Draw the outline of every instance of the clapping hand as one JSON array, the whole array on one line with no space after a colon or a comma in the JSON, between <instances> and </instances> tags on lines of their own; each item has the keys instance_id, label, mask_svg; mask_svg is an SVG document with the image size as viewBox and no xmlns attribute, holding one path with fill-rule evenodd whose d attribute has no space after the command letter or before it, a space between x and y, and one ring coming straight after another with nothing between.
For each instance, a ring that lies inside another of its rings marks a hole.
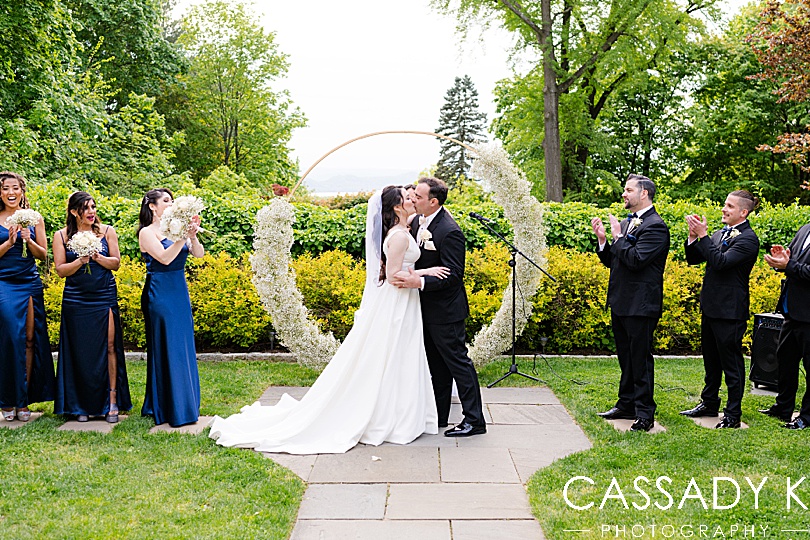
<instances>
[{"instance_id":1,"label":"clapping hand","mask_svg":"<svg viewBox=\"0 0 810 540\"><path fill-rule=\"evenodd\" d=\"M781 245L773 245L771 248L770 254L765 254L764 259L769 266L775 269L784 270L789 262L790 256L790 249L785 248Z\"/></svg>"},{"instance_id":2,"label":"clapping hand","mask_svg":"<svg viewBox=\"0 0 810 540\"><path fill-rule=\"evenodd\" d=\"M606 241L606 233L604 225L601 219L597 217L593 217L591 221L591 225L594 232L595 233L600 244L604 244Z\"/></svg>"},{"instance_id":3,"label":"clapping hand","mask_svg":"<svg viewBox=\"0 0 810 540\"><path fill-rule=\"evenodd\" d=\"M608 214L611 230L611 234L614 240L621 234L621 224L618 218L612 214Z\"/></svg>"},{"instance_id":4,"label":"clapping hand","mask_svg":"<svg viewBox=\"0 0 810 540\"><path fill-rule=\"evenodd\" d=\"M196 238L197 233L200 229L201 220L200 216L193 216L191 222L189 226L188 233L189 238L193 239Z\"/></svg>"},{"instance_id":5,"label":"clapping hand","mask_svg":"<svg viewBox=\"0 0 810 540\"><path fill-rule=\"evenodd\" d=\"M686 215L685 218L687 222L689 230L689 240L693 241L698 238L701 238L708 235L708 222L705 216L701 219L698 215Z\"/></svg>"},{"instance_id":6,"label":"clapping hand","mask_svg":"<svg viewBox=\"0 0 810 540\"><path fill-rule=\"evenodd\" d=\"M9 248L15 244L17 240L17 234L21 231L21 227L18 225L11 225L8 230L9 237L7 241L9 245Z\"/></svg>"}]
</instances>

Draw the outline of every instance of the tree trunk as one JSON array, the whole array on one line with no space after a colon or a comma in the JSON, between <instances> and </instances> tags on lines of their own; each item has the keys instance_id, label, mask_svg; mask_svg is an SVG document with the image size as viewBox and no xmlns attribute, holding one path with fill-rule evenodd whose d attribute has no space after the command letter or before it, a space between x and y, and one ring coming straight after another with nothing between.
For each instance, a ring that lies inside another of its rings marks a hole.
<instances>
[{"instance_id":1,"label":"tree trunk","mask_svg":"<svg viewBox=\"0 0 810 540\"><path fill-rule=\"evenodd\" d=\"M555 63L552 34L551 0L542 0L541 6L542 14L543 44L544 100L544 149L546 184L546 201L562 202L563 198L562 185L562 170L559 123L559 91L555 69Z\"/></svg>"}]
</instances>

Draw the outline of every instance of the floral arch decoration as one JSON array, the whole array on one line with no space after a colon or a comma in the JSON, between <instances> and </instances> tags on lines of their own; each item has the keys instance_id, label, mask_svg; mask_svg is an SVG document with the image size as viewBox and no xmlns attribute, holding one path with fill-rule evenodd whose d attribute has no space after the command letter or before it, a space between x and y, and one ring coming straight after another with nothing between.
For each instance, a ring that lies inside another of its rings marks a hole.
<instances>
[{"instance_id":1,"label":"floral arch decoration","mask_svg":"<svg viewBox=\"0 0 810 540\"><path fill-rule=\"evenodd\" d=\"M290 191L289 197L276 197L258 212L253 254L250 258L254 275L252 280L264 307L271 317L280 342L294 354L300 363L312 366L325 365L332 357L340 344L332 334L324 334L309 318L291 266L291 248L294 241L292 225L295 219L295 210L289 199L311 170L331 153L357 140L384 134L419 134L446 139L466 147L474 153L470 176L479 179L493 194L494 201L503 207L505 216L512 223L515 246L542 267L547 267L543 207L530 193L530 185L522 173L515 168L502 148L497 144L474 145L470 146L448 137L431 132L411 131L383 131L360 136L344 143L328 152L309 168ZM501 306L490 324L483 327L474 338L468 354L476 365L482 365L510 348L512 337L512 282L504 292ZM531 314L532 305L530 300L536 292L541 276L540 271L521 257L517 257L518 292L525 300L516 304L516 335L521 335Z\"/></svg>"}]
</instances>

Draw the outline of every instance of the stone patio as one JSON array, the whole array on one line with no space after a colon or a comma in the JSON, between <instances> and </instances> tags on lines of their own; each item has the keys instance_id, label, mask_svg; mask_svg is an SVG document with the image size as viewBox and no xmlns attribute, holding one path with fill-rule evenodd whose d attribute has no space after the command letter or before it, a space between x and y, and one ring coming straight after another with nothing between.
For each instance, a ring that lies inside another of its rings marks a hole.
<instances>
[{"instance_id":1,"label":"stone patio","mask_svg":"<svg viewBox=\"0 0 810 540\"><path fill-rule=\"evenodd\" d=\"M424 435L409 445L384 444L378 447L360 445L346 453L302 456L264 453L267 457L296 473L309 484L303 500L292 536L292 540L379 540L435 540L543 539L543 532L531 513L525 484L535 471L571 453L591 448L591 443L548 388L481 388L488 433L468 438L448 438L441 435ZM271 387L259 399L265 405L275 404L284 392L300 400L308 388ZM453 403L450 424L459 422L462 416L460 404Z\"/></svg>"}]
</instances>

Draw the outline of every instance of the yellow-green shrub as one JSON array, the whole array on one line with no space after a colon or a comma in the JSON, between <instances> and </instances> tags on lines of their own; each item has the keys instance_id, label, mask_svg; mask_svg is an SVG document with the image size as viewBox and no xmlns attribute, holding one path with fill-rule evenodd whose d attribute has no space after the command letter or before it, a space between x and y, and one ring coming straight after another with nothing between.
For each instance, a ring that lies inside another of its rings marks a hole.
<instances>
[{"instance_id":1,"label":"yellow-green shrub","mask_svg":"<svg viewBox=\"0 0 810 540\"><path fill-rule=\"evenodd\" d=\"M699 303L699 298L704 271L704 266L690 266L684 262L671 259L667 261L664 278L663 312L654 335L654 347L656 351L681 352L689 352L698 350L700 346L700 329L701 311Z\"/></svg>"},{"instance_id":2,"label":"yellow-green shrub","mask_svg":"<svg viewBox=\"0 0 810 540\"><path fill-rule=\"evenodd\" d=\"M610 326L610 312L606 307L606 295L609 272L593 253L582 253L552 246L547 253L548 271L557 281L543 277L533 302L534 308L526 329L519 342L522 347L537 350L541 349L541 337L548 337L546 351L567 352L573 350L613 350L613 341Z\"/></svg>"},{"instance_id":3,"label":"yellow-green shrub","mask_svg":"<svg viewBox=\"0 0 810 540\"><path fill-rule=\"evenodd\" d=\"M121 317L123 341L130 346L145 347L145 324L141 308L141 295L145 281L146 271L144 262L140 259L132 259L126 256L122 256L120 268L115 273L117 284L119 306Z\"/></svg>"},{"instance_id":4,"label":"yellow-green shrub","mask_svg":"<svg viewBox=\"0 0 810 540\"><path fill-rule=\"evenodd\" d=\"M525 330L518 340L519 349L540 350L542 336L548 337L546 351L563 353L573 351L613 351L614 345L610 324L610 311L606 304L609 270L602 266L595 254L555 247L548 250L549 271L558 281L542 278L537 294L532 298L533 312ZM188 284L194 313L196 337L201 347L248 347L266 340L271 327L270 317L263 309L251 281L252 274L247 256L237 259L223 253L190 260L188 271ZM302 255L293 262L299 288L312 315L324 331L330 331L342 340L352 326L354 313L359 306L365 279L365 266L343 251L328 251L317 256ZM699 294L704 271L703 266L691 267L682 262L670 259L665 273L664 311L656 332L656 352L698 352L700 348L700 321ZM470 306L467 333L469 339L490 321L501 304L510 277L509 252L497 243L467 253L465 282ZM124 340L128 347L145 345L144 320L139 306L145 276L145 267L140 259L132 260L125 256L116 274ZM782 274L773 271L760 260L754 268L750 281L751 313L772 312L777 302ZM61 304L64 281L53 270L43 274L49 337L54 347L58 344ZM743 341L746 347L750 346L751 325ZM516 301L523 301L519 290Z\"/></svg>"},{"instance_id":5,"label":"yellow-green shrub","mask_svg":"<svg viewBox=\"0 0 810 540\"><path fill-rule=\"evenodd\" d=\"M235 259L225 252L221 252L218 256L207 254L201 259L194 259L189 266L189 289L195 325L195 336L199 342L216 346L231 346L248 347L268 339L271 326L271 318L263 308L251 280L252 272L247 254L240 259Z\"/></svg>"},{"instance_id":6,"label":"yellow-green shrub","mask_svg":"<svg viewBox=\"0 0 810 540\"><path fill-rule=\"evenodd\" d=\"M365 264L358 262L345 252L336 250L324 252L315 257L308 254L303 254L293 261L292 266L296 273L298 287L304 298L304 302L310 313L311 318L319 324L322 330L333 332L336 338L343 340L353 324L355 311L359 307L365 282Z\"/></svg>"},{"instance_id":7,"label":"yellow-green shrub","mask_svg":"<svg viewBox=\"0 0 810 540\"><path fill-rule=\"evenodd\" d=\"M52 267L47 275L43 276L44 296L44 300L47 322L48 334L50 345L54 348L58 347L61 318L61 306L65 280L59 277Z\"/></svg>"},{"instance_id":8,"label":"yellow-green shrub","mask_svg":"<svg viewBox=\"0 0 810 540\"><path fill-rule=\"evenodd\" d=\"M122 326L122 335L126 347L143 347L145 343L144 322L140 307L140 300L145 278L145 266L141 261L133 260L126 256L122 256L120 268L115 273ZM45 304L50 344L54 348L58 347L61 318L61 306L65 280L59 277L52 267L47 277L43 279Z\"/></svg>"},{"instance_id":9,"label":"yellow-green shrub","mask_svg":"<svg viewBox=\"0 0 810 540\"><path fill-rule=\"evenodd\" d=\"M508 250L500 244L488 244L484 248L471 251L466 254L465 277L465 286L468 297L470 315L466 322L466 329L467 339L471 340L481 327L490 322L501 305L503 293L509 282L511 270L507 264L510 258Z\"/></svg>"}]
</instances>

